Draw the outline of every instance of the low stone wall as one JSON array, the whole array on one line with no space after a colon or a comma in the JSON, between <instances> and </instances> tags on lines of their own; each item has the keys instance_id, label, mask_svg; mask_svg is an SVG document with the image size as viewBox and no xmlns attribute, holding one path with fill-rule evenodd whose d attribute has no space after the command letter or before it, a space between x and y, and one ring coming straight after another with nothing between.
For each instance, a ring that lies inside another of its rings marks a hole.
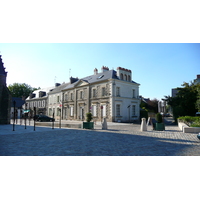
<instances>
[{"instance_id":1,"label":"low stone wall","mask_svg":"<svg viewBox=\"0 0 200 200\"><path fill-rule=\"evenodd\" d=\"M182 129L183 133L199 133L200 131L200 127L190 127L184 123L183 122L179 122L178 120L178 125L181 131Z\"/></svg>"}]
</instances>

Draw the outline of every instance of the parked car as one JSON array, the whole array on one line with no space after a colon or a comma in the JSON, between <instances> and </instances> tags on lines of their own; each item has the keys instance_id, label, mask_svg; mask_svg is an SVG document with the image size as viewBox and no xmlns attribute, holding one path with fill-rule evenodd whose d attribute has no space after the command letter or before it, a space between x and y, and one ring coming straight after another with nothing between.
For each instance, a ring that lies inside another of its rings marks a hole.
<instances>
[{"instance_id":1,"label":"parked car","mask_svg":"<svg viewBox=\"0 0 200 200\"><path fill-rule=\"evenodd\" d=\"M45 115L35 115L35 119L34 117L35 121L44 122L51 122L55 121L55 119L47 116Z\"/></svg>"}]
</instances>

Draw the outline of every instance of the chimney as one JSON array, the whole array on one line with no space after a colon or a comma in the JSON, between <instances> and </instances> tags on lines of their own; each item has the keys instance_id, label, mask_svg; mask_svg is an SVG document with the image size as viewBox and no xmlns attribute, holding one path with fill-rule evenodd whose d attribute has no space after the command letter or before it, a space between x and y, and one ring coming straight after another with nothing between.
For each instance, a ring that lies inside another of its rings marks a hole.
<instances>
[{"instance_id":1,"label":"chimney","mask_svg":"<svg viewBox=\"0 0 200 200\"><path fill-rule=\"evenodd\" d=\"M109 71L109 68L105 66L102 66L101 70L102 68L102 73L106 71Z\"/></svg>"},{"instance_id":2,"label":"chimney","mask_svg":"<svg viewBox=\"0 0 200 200\"><path fill-rule=\"evenodd\" d=\"M94 70L94 75L97 75L98 73L98 69L96 67Z\"/></svg>"},{"instance_id":3,"label":"chimney","mask_svg":"<svg viewBox=\"0 0 200 200\"><path fill-rule=\"evenodd\" d=\"M71 76L70 79L70 84L72 84L79 80L78 77L74 78Z\"/></svg>"}]
</instances>

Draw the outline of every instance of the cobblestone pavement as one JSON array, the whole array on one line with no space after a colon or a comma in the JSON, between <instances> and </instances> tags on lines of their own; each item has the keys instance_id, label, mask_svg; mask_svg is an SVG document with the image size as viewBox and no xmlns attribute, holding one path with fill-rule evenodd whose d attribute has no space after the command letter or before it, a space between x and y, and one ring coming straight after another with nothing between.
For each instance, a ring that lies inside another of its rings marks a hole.
<instances>
[{"instance_id":1,"label":"cobblestone pavement","mask_svg":"<svg viewBox=\"0 0 200 200\"><path fill-rule=\"evenodd\" d=\"M66 129L61 129L57 128L53 129L45 127L36 127L36 131L34 131L32 126L27 126L27 129L24 129L24 126L16 125L15 127L15 131L12 131L12 125L0 125L0 155L3 156L200 156L200 141L197 137L197 134L186 133L182 133L177 126L166 126L166 131L152 131L150 126L148 126L148 131L142 132L140 130L140 125L134 124L112 123L108 123L108 130L102 130L100 122L96 124L94 130L72 129L64 128Z\"/></svg>"}]
</instances>

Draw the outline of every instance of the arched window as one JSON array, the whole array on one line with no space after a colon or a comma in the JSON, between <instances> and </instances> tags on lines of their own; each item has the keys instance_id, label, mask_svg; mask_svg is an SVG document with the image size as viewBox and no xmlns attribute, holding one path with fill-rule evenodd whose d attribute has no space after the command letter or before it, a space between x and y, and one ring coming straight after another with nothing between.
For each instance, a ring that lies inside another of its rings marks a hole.
<instances>
[{"instance_id":1,"label":"arched window","mask_svg":"<svg viewBox=\"0 0 200 200\"><path fill-rule=\"evenodd\" d=\"M120 79L123 80L123 74L121 72Z\"/></svg>"},{"instance_id":2,"label":"arched window","mask_svg":"<svg viewBox=\"0 0 200 200\"><path fill-rule=\"evenodd\" d=\"M125 73L125 81L127 81L127 75Z\"/></svg>"},{"instance_id":3,"label":"arched window","mask_svg":"<svg viewBox=\"0 0 200 200\"><path fill-rule=\"evenodd\" d=\"M131 78L129 74L128 77L128 81L131 81Z\"/></svg>"}]
</instances>

